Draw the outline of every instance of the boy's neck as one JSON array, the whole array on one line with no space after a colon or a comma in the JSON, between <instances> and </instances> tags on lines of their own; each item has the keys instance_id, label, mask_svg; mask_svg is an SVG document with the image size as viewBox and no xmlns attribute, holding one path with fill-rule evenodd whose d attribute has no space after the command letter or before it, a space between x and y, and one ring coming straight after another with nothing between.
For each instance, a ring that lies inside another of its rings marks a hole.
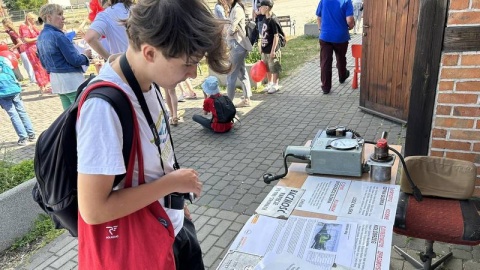
<instances>
[{"instance_id":1,"label":"boy's neck","mask_svg":"<svg viewBox=\"0 0 480 270\"><path fill-rule=\"evenodd\" d=\"M272 16L270 11L268 12L266 12L265 15L266 18L271 18L271 16Z\"/></svg>"}]
</instances>

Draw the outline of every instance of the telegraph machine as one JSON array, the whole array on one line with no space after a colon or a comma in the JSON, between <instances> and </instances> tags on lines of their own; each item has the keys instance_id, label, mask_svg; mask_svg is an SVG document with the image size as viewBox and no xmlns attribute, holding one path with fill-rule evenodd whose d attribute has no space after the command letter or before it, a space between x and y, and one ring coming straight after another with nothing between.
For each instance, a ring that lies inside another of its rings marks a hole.
<instances>
[{"instance_id":1,"label":"telegraph machine","mask_svg":"<svg viewBox=\"0 0 480 270\"><path fill-rule=\"evenodd\" d=\"M286 176L288 168L286 163L287 159L292 162L307 163L306 172L309 174L320 174L361 177L362 173L370 171L371 178L375 181L386 181L390 180L391 174L391 168L395 160L395 156L388 153L389 147L386 139L387 135L386 131L382 134L382 138L375 142L369 142L364 140L359 134L354 131L341 126L328 127L324 130L320 130L316 135L309 146L287 146L284 153L285 173L282 175L265 174L263 178L266 183L277 180ZM374 152L365 162L364 153L364 147L365 143L375 144Z\"/></svg>"}]
</instances>

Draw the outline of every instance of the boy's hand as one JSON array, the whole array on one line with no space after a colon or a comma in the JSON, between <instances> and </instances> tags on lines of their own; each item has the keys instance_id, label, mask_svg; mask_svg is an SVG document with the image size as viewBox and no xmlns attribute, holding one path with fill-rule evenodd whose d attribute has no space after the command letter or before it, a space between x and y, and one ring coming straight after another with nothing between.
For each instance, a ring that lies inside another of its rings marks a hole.
<instances>
[{"instance_id":1,"label":"boy's hand","mask_svg":"<svg viewBox=\"0 0 480 270\"><path fill-rule=\"evenodd\" d=\"M270 54L270 58L273 59L275 58L275 52L272 48L272 50Z\"/></svg>"},{"instance_id":2,"label":"boy's hand","mask_svg":"<svg viewBox=\"0 0 480 270\"><path fill-rule=\"evenodd\" d=\"M183 193L187 193L192 192L197 196L195 197L200 197L203 185L199 180L198 176L198 172L192 169L186 169L182 169L176 170L164 176L165 177L172 177L172 183L175 187L175 192Z\"/></svg>"}]
</instances>

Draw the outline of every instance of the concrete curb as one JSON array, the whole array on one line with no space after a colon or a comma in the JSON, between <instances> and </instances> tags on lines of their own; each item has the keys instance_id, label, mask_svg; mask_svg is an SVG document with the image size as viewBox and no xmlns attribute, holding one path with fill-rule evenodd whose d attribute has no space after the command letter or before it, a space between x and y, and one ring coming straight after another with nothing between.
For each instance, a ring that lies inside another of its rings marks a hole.
<instances>
[{"instance_id":1,"label":"concrete curb","mask_svg":"<svg viewBox=\"0 0 480 270\"><path fill-rule=\"evenodd\" d=\"M1 215L0 224L0 253L6 249L18 238L23 236L31 230L34 221L40 213L44 213L38 205L33 200L31 194L32 189L37 179L34 178L15 187L1 194L0 195L0 217Z\"/></svg>"}]
</instances>

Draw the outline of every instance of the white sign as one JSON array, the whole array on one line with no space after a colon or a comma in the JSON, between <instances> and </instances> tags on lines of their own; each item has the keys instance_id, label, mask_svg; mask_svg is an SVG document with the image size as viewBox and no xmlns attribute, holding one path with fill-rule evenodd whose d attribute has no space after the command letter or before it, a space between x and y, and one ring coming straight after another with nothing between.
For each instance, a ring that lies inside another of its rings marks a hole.
<instances>
[{"instance_id":1,"label":"white sign","mask_svg":"<svg viewBox=\"0 0 480 270\"><path fill-rule=\"evenodd\" d=\"M269 193L256 210L256 213L272 217L279 218L287 219L288 218L302 196L305 190L295 188L291 188L282 186L275 186Z\"/></svg>"}]
</instances>

